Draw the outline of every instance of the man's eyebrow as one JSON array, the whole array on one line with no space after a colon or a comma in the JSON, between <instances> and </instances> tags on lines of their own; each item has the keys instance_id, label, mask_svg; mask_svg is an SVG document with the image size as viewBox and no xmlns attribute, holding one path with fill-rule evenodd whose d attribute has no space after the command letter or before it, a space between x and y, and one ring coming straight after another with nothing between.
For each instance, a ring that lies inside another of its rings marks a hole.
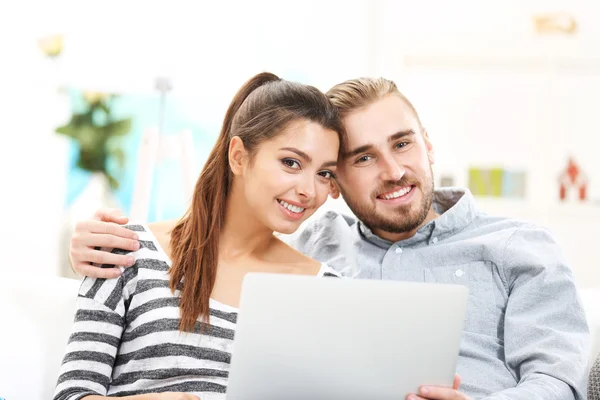
<instances>
[{"instance_id":1,"label":"man's eyebrow","mask_svg":"<svg viewBox=\"0 0 600 400\"><path fill-rule=\"evenodd\" d=\"M411 129L407 130L398 132L393 134L388 137L388 142L392 142L397 140L406 136L410 136L415 135L415 132Z\"/></svg>"},{"instance_id":2,"label":"man's eyebrow","mask_svg":"<svg viewBox=\"0 0 600 400\"><path fill-rule=\"evenodd\" d=\"M345 153L344 156L345 158L354 156L360 154L369 150L375 146L369 143L364 145L363 145ZM388 142L392 142L404 137L413 135L416 133L411 129L403 131L400 131L393 134L388 137Z\"/></svg>"},{"instance_id":3,"label":"man's eyebrow","mask_svg":"<svg viewBox=\"0 0 600 400\"><path fill-rule=\"evenodd\" d=\"M348 152L344 153L344 157L346 158L354 156L359 154L365 152L370 149L374 147L373 146L372 144L366 144L352 150Z\"/></svg>"}]
</instances>

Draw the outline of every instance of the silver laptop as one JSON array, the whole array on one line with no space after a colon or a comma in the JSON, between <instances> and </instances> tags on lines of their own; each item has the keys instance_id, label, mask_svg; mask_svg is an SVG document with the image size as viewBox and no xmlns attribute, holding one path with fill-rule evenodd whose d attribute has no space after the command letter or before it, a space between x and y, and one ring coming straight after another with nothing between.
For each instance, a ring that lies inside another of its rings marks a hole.
<instances>
[{"instance_id":1,"label":"silver laptop","mask_svg":"<svg viewBox=\"0 0 600 400\"><path fill-rule=\"evenodd\" d=\"M227 392L227 400L307 400L324 399L365 400L402 399L410 392L416 392L421 384L452 386L466 312L468 292L466 287L455 285L313 277L292 275L255 273L246 275L243 285Z\"/></svg>"}]
</instances>

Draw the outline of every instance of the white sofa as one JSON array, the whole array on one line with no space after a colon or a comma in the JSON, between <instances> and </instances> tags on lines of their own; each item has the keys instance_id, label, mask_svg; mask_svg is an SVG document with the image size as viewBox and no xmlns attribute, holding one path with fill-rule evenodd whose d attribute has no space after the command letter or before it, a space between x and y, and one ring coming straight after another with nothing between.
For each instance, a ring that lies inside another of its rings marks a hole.
<instances>
[{"instance_id":1,"label":"white sofa","mask_svg":"<svg viewBox=\"0 0 600 400\"><path fill-rule=\"evenodd\" d=\"M71 326L76 297L80 281L52 276L32 278L23 275L3 276L0 282L0 397L9 400L47 400L51 399ZM600 288L596 289L585 289L581 293L591 326L593 337L592 354L597 355L600 349Z\"/></svg>"},{"instance_id":2,"label":"white sofa","mask_svg":"<svg viewBox=\"0 0 600 400\"><path fill-rule=\"evenodd\" d=\"M53 276L30 277L26 273L9 275L4 272L0 282L0 397L9 400L52 400L53 393L66 344L69 336L74 315L75 302L81 281Z\"/></svg>"}]
</instances>

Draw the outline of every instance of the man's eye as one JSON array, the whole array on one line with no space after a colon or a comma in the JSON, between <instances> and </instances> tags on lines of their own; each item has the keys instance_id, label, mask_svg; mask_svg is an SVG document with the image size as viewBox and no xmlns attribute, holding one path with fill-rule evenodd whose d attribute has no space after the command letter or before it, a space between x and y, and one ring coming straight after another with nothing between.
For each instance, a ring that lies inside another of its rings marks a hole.
<instances>
[{"instance_id":1,"label":"man's eye","mask_svg":"<svg viewBox=\"0 0 600 400\"><path fill-rule=\"evenodd\" d=\"M363 156L362 156L356 160L356 163L363 163L369 161L371 158L371 156L365 155Z\"/></svg>"},{"instance_id":2,"label":"man's eye","mask_svg":"<svg viewBox=\"0 0 600 400\"><path fill-rule=\"evenodd\" d=\"M397 143L395 147L398 148L402 148L406 146L407 144L408 146L408 142L400 142L398 143Z\"/></svg>"}]
</instances>

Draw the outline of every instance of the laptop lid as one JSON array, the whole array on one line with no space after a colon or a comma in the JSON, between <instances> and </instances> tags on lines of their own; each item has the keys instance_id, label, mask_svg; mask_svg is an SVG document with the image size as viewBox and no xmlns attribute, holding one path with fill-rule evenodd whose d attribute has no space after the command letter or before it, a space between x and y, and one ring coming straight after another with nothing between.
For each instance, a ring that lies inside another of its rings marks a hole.
<instances>
[{"instance_id":1,"label":"laptop lid","mask_svg":"<svg viewBox=\"0 0 600 400\"><path fill-rule=\"evenodd\" d=\"M452 386L466 312L468 288L456 285L334 278L321 278L293 275L253 273L246 276L243 285L227 392L227 400L336 399L400 399L423 384Z\"/></svg>"}]
</instances>

